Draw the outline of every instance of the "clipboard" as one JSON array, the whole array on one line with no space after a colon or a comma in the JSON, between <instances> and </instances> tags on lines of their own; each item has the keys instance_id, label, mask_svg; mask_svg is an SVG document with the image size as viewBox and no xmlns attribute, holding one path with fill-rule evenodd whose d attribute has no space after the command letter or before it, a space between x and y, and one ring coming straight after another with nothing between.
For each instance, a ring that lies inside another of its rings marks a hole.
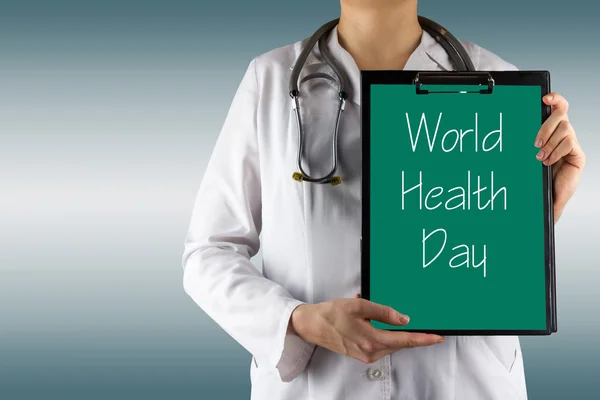
<instances>
[{"instance_id":1,"label":"clipboard","mask_svg":"<svg viewBox=\"0 0 600 400\"><path fill-rule=\"evenodd\" d=\"M535 135L552 110L542 102L542 97L551 91L549 71L492 71L460 72L403 70L361 71L362 189L361 279L361 297L408 314L411 320L405 327L370 321L378 329L434 333L444 335L548 335L557 332L555 253L552 168L536 160ZM486 203L483 188L487 189L489 197Z\"/></svg>"}]
</instances>

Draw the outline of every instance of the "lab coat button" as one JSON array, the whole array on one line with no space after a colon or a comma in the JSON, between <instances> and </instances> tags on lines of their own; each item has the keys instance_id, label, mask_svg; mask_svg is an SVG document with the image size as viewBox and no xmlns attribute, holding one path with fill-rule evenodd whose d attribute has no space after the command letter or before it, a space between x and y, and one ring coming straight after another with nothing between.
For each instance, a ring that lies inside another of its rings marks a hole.
<instances>
[{"instance_id":1,"label":"lab coat button","mask_svg":"<svg viewBox=\"0 0 600 400\"><path fill-rule=\"evenodd\" d=\"M382 379L384 375L381 369L375 368L369 368L368 372L367 373L368 378L372 380L378 380Z\"/></svg>"}]
</instances>

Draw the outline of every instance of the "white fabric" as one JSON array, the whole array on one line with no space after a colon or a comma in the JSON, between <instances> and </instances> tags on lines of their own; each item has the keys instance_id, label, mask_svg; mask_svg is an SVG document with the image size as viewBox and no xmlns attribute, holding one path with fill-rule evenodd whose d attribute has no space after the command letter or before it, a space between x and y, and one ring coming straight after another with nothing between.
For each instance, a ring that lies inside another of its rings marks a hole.
<instances>
[{"instance_id":1,"label":"white fabric","mask_svg":"<svg viewBox=\"0 0 600 400\"><path fill-rule=\"evenodd\" d=\"M344 182L338 186L298 183L291 176L297 169L297 133L288 84L291 69L306 40L272 50L252 60L235 95L196 197L182 260L184 268L184 288L191 298L230 335L253 355L250 370L253 400L430 400L499 400L527 398L521 349L518 337L447 337L444 343L427 347L400 350L370 365L306 342L288 331L289 316L300 303L316 303L340 297L349 298L360 292L361 174L360 100L360 72L352 58L340 45L335 28L328 37L328 46L350 76L351 91L339 132L339 170ZM303 164L308 173L319 176L329 171L331 140L337 103L335 83L322 79L310 79L300 86L307 164ZM421 42L404 69L451 70L452 66L443 48L427 33L423 33ZM477 45L462 41L478 70L516 70L515 66ZM316 45L299 79L316 72L333 73L323 61ZM260 242L263 258L262 273L251 264L250 258L258 252Z\"/></svg>"}]
</instances>

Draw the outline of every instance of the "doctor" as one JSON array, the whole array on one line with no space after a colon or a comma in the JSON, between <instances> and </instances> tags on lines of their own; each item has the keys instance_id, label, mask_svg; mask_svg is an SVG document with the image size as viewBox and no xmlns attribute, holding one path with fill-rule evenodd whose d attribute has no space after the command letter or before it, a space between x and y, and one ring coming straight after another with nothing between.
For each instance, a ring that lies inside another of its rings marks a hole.
<instances>
[{"instance_id":1,"label":"doctor","mask_svg":"<svg viewBox=\"0 0 600 400\"><path fill-rule=\"evenodd\" d=\"M527 398L522 355L518 337L443 337L427 334L380 331L369 325L368 318L394 324L407 323L401 312L360 298L361 169L360 112L360 70L379 69L453 70L446 51L418 24L416 0L341 0L341 22L327 35L326 46L349 76L349 95L339 132L339 173L344 179L338 186L294 181L291 175L297 171L298 132L288 86L291 69L307 40L272 50L251 60L231 105L196 197L183 255L185 293L229 334L253 355L250 368L253 400L502 400ZM325 79L301 79L319 71L332 75L317 46L312 49L299 77L301 115L304 132L303 168L312 176L326 175L331 166L331 141L338 98L335 83ZM532 143L540 148L538 160L554 165L556 194L554 208L557 221L575 190L586 159L567 116L568 102L556 92L542 100L552 106L552 113ZM517 68L478 45L462 41L477 70L513 70ZM249 261L259 250L259 242L263 254L262 273Z\"/></svg>"}]
</instances>

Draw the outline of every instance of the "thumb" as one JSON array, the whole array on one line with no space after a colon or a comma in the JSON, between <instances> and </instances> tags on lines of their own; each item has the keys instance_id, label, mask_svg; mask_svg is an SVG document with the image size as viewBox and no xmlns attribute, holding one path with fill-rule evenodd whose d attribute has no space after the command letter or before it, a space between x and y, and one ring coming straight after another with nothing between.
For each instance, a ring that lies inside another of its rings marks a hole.
<instances>
[{"instance_id":1,"label":"thumb","mask_svg":"<svg viewBox=\"0 0 600 400\"><path fill-rule=\"evenodd\" d=\"M361 303L361 317L374 320L393 325L406 325L409 321L409 317L395 310L391 307L379 304L363 299L359 299Z\"/></svg>"}]
</instances>

